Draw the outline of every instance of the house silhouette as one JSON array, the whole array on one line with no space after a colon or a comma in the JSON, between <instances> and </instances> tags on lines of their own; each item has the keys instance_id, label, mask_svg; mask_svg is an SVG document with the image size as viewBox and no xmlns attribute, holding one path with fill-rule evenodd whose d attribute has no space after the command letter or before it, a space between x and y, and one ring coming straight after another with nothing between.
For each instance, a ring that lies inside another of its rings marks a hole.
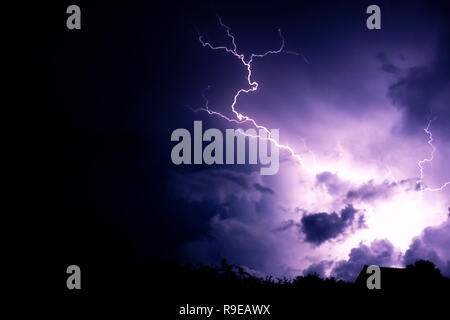
<instances>
[{"instance_id":1,"label":"house silhouette","mask_svg":"<svg viewBox=\"0 0 450 320\"><path fill-rule=\"evenodd\" d=\"M448 293L450 288L450 280L442 275L432 262L420 260L413 265L410 265L405 268L380 267L381 277L381 290L389 292L415 293L422 292L436 292L444 290ZM367 286L367 279L374 273L367 273L368 265L364 265L362 269L354 283L356 288L360 290L377 291L375 290L369 290Z\"/></svg>"},{"instance_id":2,"label":"house silhouette","mask_svg":"<svg viewBox=\"0 0 450 320\"><path fill-rule=\"evenodd\" d=\"M386 290L393 290L405 287L406 284L411 280L411 276L407 270L402 268L380 267L381 277L381 289ZM367 279L374 273L367 273L368 265L364 265L362 269L354 283L357 288L362 289L367 289Z\"/></svg>"}]
</instances>

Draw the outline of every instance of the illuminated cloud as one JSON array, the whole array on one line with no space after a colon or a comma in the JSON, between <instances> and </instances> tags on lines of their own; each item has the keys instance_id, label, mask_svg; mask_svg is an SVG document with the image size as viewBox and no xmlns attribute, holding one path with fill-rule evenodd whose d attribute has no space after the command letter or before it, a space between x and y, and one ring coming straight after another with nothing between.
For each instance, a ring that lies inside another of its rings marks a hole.
<instances>
[{"instance_id":1,"label":"illuminated cloud","mask_svg":"<svg viewBox=\"0 0 450 320\"><path fill-rule=\"evenodd\" d=\"M449 250L450 240L450 207L449 210L449 218L443 223L435 227L428 227L417 237L413 240L409 248L405 253L404 258L404 264L407 265L414 264L414 262L421 259L424 260L428 260L434 263L441 271L445 276L450 277L450 254Z\"/></svg>"},{"instance_id":2,"label":"illuminated cloud","mask_svg":"<svg viewBox=\"0 0 450 320\"><path fill-rule=\"evenodd\" d=\"M340 279L348 281L354 281L360 272L363 266L366 265L391 266L399 264L401 257L401 253L397 250L395 248L389 240L386 239L382 240L374 240L369 246L362 243L357 247L352 249L350 252L348 260L342 260L337 262L331 272L331 276Z\"/></svg>"}]
</instances>

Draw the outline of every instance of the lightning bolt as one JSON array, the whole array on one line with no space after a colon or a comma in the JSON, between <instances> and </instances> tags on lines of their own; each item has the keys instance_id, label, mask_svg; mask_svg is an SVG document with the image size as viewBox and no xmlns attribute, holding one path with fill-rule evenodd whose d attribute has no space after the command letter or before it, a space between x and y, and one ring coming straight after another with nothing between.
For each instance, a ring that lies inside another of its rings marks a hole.
<instances>
[{"instance_id":1,"label":"lightning bolt","mask_svg":"<svg viewBox=\"0 0 450 320\"><path fill-rule=\"evenodd\" d=\"M307 59L303 55L296 52L284 50L285 40L281 32L281 28L277 30L281 39L281 44L278 50L269 50L262 54L258 54L252 53L247 61L245 55L237 52L237 47L235 38L231 32L231 28L224 24L219 16L217 16L221 27L225 28L227 36L231 39L233 48L231 49L226 46L214 46L209 42L204 40L204 36L199 34L198 39L203 46L211 49L212 50L222 50L234 56L239 59L247 71L247 81L249 88L245 89L243 88L238 90L234 97L231 105L231 109L236 118L235 120L219 112L210 109L208 105L208 100L204 94L202 95L205 102L205 107L191 110L196 111L204 111L211 115L216 115L228 121L240 124L248 122L252 124L256 128L264 130L267 134L267 137L249 135L240 130L240 133L253 138L258 138L270 141L280 149L288 151L291 156L308 172L316 173L317 172L308 166L307 166L300 154L296 153L290 145L281 144L273 138L272 139L271 132L266 127L258 123L252 118L236 110L236 106L238 99L241 94L245 94L257 91L259 83L253 80L252 79L252 63L254 58L262 58L272 54L278 54L283 52L287 54L292 54L302 56L306 63L309 63Z\"/></svg>"},{"instance_id":2,"label":"lightning bolt","mask_svg":"<svg viewBox=\"0 0 450 320\"><path fill-rule=\"evenodd\" d=\"M434 156L436 151L436 147L433 144L433 135L431 131L430 130L431 124L434 119L432 117L428 122L427 127L423 129L428 136L428 140L427 143L431 148L430 158L425 158L419 161L418 162L420 177L416 182L419 186L421 195L426 191L432 192L441 191L450 184L450 181L446 182L439 187L433 188L428 187L424 188L423 186L424 172L424 166L426 163L430 163L434 160Z\"/></svg>"},{"instance_id":3,"label":"lightning bolt","mask_svg":"<svg viewBox=\"0 0 450 320\"><path fill-rule=\"evenodd\" d=\"M301 56L308 65L309 62L304 55L293 51L288 51L284 49L285 41L280 29L277 30L281 40L280 48L276 50L269 50L262 54L258 54L252 53L247 61L245 55L238 53L237 49L236 40L228 26L223 23L221 17L217 16L220 26L224 28L228 37L231 39L232 49L225 46L215 46L209 42L204 40L204 36L199 33L198 39L202 46L214 50L221 50L234 56L241 62L247 71L247 82L249 86L247 89L242 88L238 90L234 96L231 109L236 118L231 118L217 111L210 109L208 100L204 91L202 95L204 102L204 107L195 109L191 108L194 112L203 111L211 115L219 116L229 122L240 124L249 122L256 128L264 130L267 134L267 138L259 135L253 135L247 134L240 129L237 130L241 133L252 138L258 138L270 141L280 149L288 151L291 156L307 171L314 174L318 173L315 165L313 169L306 165L301 155L294 150L291 146L280 143L271 137L271 132L266 127L258 123L252 118L236 110L237 101L241 94L246 94L257 91L259 85L257 81L252 80L252 63L254 58L262 58L272 54L286 53ZM428 162L434 161L434 156L436 149L433 143L433 136L430 129L432 118L424 130L429 138L427 143L431 148L431 152L430 157L418 161L418 165L420 170L420 178L415 182L420 188L419 192L422 197L424 191L433 192L441 191L446 187L450 185L450 180L439 187L433 188L423 186L424 172L424 165ZM389 174L396 183L397 181L388 167ZM209 89L209 85L205 91ZM314 156L314 164L316 160Z\"/></svg>"}]
</instances>

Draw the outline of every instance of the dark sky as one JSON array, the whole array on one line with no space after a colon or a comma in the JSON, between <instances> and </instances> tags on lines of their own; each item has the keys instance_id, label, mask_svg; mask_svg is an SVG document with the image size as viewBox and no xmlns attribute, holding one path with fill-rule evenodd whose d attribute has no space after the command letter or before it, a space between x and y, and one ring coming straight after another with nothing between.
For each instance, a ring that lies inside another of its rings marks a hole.
<instances>
[{"instance_id":1,"label":"dark sky","mask_svg":"<svg viewBox=\"0 0 450 320\"><path fill-rule=\"evenodd\" d=\"M438 1L230 1L162 2L158 3L77 1L82 13L82 30L67 30L65 9L70 3L64 2L47 7L45 27L35 40L43 50L33 58L39 61L38 85L45 100L45 142L41 151L46 170L48 209L52 232L49 240L62 261L79 260L88 265L119 259L133 261L170 259L182 263L217 264L224 258L257 274L293 275L319 269L322 274L352 280L364 264L402 266L419 258L431 259L445 274L450 275L449 226L448 214L450 187L442 187L449 181L450 133L450 33L449 6ZM171 133L179 127L193 131L193 120L202 120L204 128L239 128L235 124L205 112L192 112L191 108L203 107L202 92L207 96L210 108L232 118L231 104L236 91L248 88L246 68L234 55L202 46L198 38L199 33L211 44L232 47L232 43L218 22L218 14L236 38L237 51L245 56L278 49L280 45L279 27L285 40L285 50L300 54L279 53L252 62L252 79L259 83L258 91L239 96L236 108L262 125L280 130L280 142L289 145L303 159L310 170L306 170L288 153L281 152L280 170L275 176L261 176L257 165L174 165L171 161ZM372 3L381 7L382 30L367 30L365 10ZM66 243L62 251L53 241Z\"/></svg>"}]
</instances>

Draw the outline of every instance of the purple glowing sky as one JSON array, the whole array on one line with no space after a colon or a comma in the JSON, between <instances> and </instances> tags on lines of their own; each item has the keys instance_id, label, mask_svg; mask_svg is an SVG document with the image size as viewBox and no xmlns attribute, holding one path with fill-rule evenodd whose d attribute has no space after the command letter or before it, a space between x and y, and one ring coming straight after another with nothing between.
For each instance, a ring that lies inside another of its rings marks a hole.
<instances>
[{"instance_id":1,"label":"purple glowing sky","mask_svg":"<svg viewBox=\"0 0 450 320\"><path fill-rule=\"evenodd\" d=\"M269 129L280 128L280 143L289 147L298 156L292 156L291 152L281 151L279 174L272 176L260 176L257 169L209 168L176 177L177 194L190 203L216 203L216 211L209 220L209 234L183 245L185 262L214 263L221 256L258 274L293 275L314 271L322 275L352 280L364 264L379 264L385 266L403 266L417 258L431 259L445 275L450 276L450 227L449 212L450 186L441 190L423 191L419 188L438 188L450 179L450 146L448 125L450 84L448 72L439 72L450 65L448 59L449 47L444 42L440 26L435 24L411 37L411 31L398 27L387 36L375 38L350 34L346 40L326 42L314 49L307 45L305 51L297 50L306 57L281 53L253 59L251 81L259 82L258 91L241 93L233 104L236 92L241 89L249 90L246 65L251 53L265 51L258 48L245 52L244 65L234 53L223 50L214 51L203 42L202 52L217 69L203 72L212 86L207 92L210 108L232 119L239 119L239 114L246 115ZM215 115L193 113L192 119L208 119L213 127L248 128L252 123L237 126ZM436 150L432 161L423 163L423 184L416 184L420 178L419 161L430 158L432 150L426 129L430 113L434 117L429 127ZM268 43L276 49L277 34L275 29L267 35ZM287 47L295 32L282 29ZM233 49L233 39L224 37L219 44ZM308 31L303 31L296 43L308 42ZM237 52L241 54L239 30L236 35ZM298 163L300 156L309 170Z\"/></svg>"}]
</instances>

